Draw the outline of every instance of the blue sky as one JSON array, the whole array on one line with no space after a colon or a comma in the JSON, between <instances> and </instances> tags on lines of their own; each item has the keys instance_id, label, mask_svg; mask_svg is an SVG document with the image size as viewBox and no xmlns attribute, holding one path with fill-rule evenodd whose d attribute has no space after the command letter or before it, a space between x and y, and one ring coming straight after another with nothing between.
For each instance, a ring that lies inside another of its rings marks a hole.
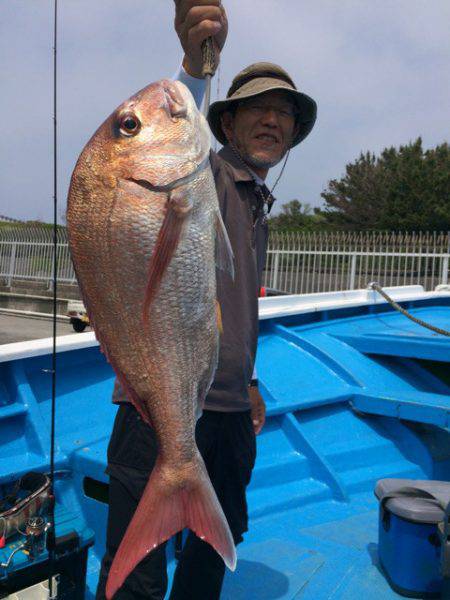
<instances>
[{"instance_id":1,"label":"blue sky","mask_svg":"<svg viewBox=\"0 0 450 600\"><path fill-rule=\"evenodd\" d=\"M234 74L246 65L259 60L275 61L288 70L300 89L317 99L319 109L317 124L310 136L292 152L286 171L276 191L279 206L295 197L316 207L321 204L320 194L330 179L342 176L346 164L368 149L377 153L387 146L405 144L421 135L426 148L449 140L450 118L450 2L446 0L244 0L224 0L230 23L229 37L223 54L220 76L220 96L224 96ZM119 103L150 82L174 74L183 55L173 28L173 0L60 0L59 31L58 139L59 147L59 212L63 215L71 171L79 154L91 134ZM0 102L2 129L0 152L0 214L25 219L51 220L53 196L52 152L52 58L53 0L0 0L0 67L2 75ZM279 170L275 167L268 179L273 182ZM217 80L213 84L213 100L217 90Z\"/></svg>"}]
</instances>

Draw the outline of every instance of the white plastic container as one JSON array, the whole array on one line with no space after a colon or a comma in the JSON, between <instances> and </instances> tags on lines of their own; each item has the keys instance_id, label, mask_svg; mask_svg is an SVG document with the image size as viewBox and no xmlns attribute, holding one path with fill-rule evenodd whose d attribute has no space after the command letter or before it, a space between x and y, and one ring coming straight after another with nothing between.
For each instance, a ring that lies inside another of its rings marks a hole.
<instances>
[{"instance_id":1,"label":"white plastic container","mask_svg":"<svg viewBox=\"0 0 450 600\"><path fill-rule=\"evenodd\" d=\"M48 581L44 581L27 588L23 590L18 591L8 596L6 600L50 600L49 589L49 585ZM53 577L53 598L56 598L57 592L57 577Z\"/></svg>"}]
</instances>

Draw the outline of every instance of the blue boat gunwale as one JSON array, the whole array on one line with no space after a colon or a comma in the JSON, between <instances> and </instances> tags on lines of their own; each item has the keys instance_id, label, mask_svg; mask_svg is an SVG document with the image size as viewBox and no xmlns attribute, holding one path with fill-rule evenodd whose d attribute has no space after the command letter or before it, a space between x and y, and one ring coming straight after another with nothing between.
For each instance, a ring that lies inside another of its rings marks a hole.
<instances>
[{"instance_id":1,"label":"blue boat gunwale","mask_svg":"<svg viewBox=\"0 0 450 600\"><path fill-rule=\"evenodd\" d=\"M369 307L369 312L376 307L390 311L392 310L384 299L371 289L356 290L266 297L259 298L259 317L260 321L282 317L284 324L288 318L310 313L322 313L325 317L321 322L328 320L328 311L334 316L338 315L337 311L341 311ZM441 302L446 299L450 300L450 286L439 286L440 290L427 293L421 285L410 285L408 286L387 287L383 289L396 301L401 303L407 302L414 306L429 301ZM23 358L29 358L51 353L53 341L50 337L41 339L5 344L0 346L0 363ZM98 345L94 331L76 333L57 337L56 351L59 353Z\"/></svg>"}]
</instances>

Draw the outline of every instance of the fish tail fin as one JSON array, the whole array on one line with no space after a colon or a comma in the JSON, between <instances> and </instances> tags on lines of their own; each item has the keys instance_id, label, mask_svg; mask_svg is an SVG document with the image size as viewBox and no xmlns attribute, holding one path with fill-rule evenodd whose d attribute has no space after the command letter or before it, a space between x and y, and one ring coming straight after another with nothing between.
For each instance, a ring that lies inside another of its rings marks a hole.
<instances>
[{"instance_id":1,"label":"fish tail fin","mask_svg":"<svg viewBox=\"0 0 450 600\"><path fill-rule=\"evenodd\" d=\"M169 470L158 459L137 509L115 556L108 578L105 597L110 600L121 586L132 571L147 554L176 533L186 527L190 529L201 539L209 543L221 556L227 566L233 571L236 566L236 555L234 542L227 521L208 476L202 458L198 456L199 465L196 461L181 470ZM194 477L188 473L197 473Z\"/></svg>"}]
</instances>

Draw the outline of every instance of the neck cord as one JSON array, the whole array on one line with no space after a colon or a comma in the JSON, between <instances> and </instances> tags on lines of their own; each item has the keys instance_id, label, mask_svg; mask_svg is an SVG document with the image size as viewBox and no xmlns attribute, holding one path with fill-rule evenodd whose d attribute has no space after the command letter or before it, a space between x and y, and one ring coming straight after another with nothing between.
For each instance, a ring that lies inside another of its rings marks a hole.
<instances>
[{"instance_id":1,"label":"neck cord","mask_svg":"<svg viewBox=\"0 0 450 600\"><path fill-rule=\"evenodd\" d=\"M284 172L290 152L290 149L288 150L281 170L271 190L268 190L268 194L265 194L261 186L257 181L255 173L252 171L239 152L234 143L228 140L229 145L233 153L243 167L250 176L255 184L255 191L262 201L263 215L263 222L265 225L269 213L275 200L273 196L273 192L281 178Z\"/></svg>"}]
</instances>

